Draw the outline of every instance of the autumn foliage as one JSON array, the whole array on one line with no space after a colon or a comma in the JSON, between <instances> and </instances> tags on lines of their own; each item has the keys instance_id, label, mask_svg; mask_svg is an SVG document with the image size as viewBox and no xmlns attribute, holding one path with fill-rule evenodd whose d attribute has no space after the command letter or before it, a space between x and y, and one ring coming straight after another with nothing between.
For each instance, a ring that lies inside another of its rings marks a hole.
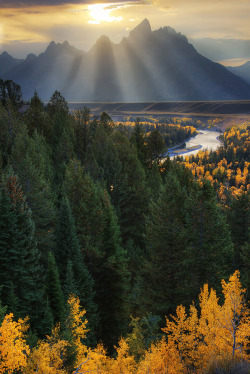
<instances>
[{"instance_id":1,"label":"autumn foliage","mask_svg":"<svg viewBox=\"0 0 250 374\"><path fill-rule=\"evenodd\" d=\"M211 152L207 151L201 152L194 156L185 157L183 163L192 173L195 178L201 181L204 178L209 180L216 189L218 197L222 202L226 203L227 197L231 195L236 196L242 195L248 191L250 187L250 165L248 157L250 150L250 130L243 125L241 128L234 127L227 129L221 137L224 144L224 148L220 147L217 151Z\"/></svg>"},{"instance_id":2,"label":"autumn foliage","mask_svg":"<svg viewBox=\"0 0 250 374\"><path fill-rule=\"evenodd\" d=\"M45 340L39 341L36 347L32 351L29 357L27 367L22 371L26 374L31 374L35 373L42 374L66 374L66 371L64 369L64 363L66 348L69 344L68 342L64 340L59 338L60 329L59 325L54 327L52 331L51 336L47 336Z\"/></svg>"},{"instance_id":3,"label":"autumn foliage","mask_svg":"<svg viewBox=\"0 0 250 374\"><path fill-rule=\"evenodd\" d=\"M222 285L224 297L224 302L221 306L216 293L212 288L209 292L208 284L204 285L199 297L200 303L200 316L195 305L190 305L189 315L183 306L177 306L176 315L170 319L166 317L166 326L163 330L168 336L168 341L173 343L178 350L182 361L187 369L196 369L196 372L204 373L204 369L217 362L227 361L231 359L247 359L247 345L250 334L250 327L249 310L245 304L244 298L246 290L242 288L239 278L239 273L237 270L230 278L229 282L222 281Z\"/></svg>"},{"instance_id":4,"label":"autumn foliage","mask_svg":"<svg viewBox=\"0 0 250 374\"><path fill-rule=\"evenodd\" d=\"M27 319L24 320L20 319L16 322L12 313L6 315L4 319L0 328L0 373L3 374L8 373L10 374L19 369L25 368L27 364L27 359L30 355L30 351L29 347L26 342L25 333L28 328Z\"/></svg>"},{"instance_id":5,"label":"autumn foliage","mask_svg":"<svg viewBox=\"0 0 250 374\"><path fill-rule=\"evenodd\" d=\"M38 341L37 346L31 350L27 344L25 336L28 327L27 320L19 319L16 323L12 314L6 315L0 328L0 373L12 373L19 369L21 373L30 374L34 373L45 374L66 374L65 363L67 356L67 348L72 344L76 349L76 356L74 374L94 373L103 374L157 374L166 373L170 374L205 373L213 366L221 365L225 362L232 362L249 361L249 350L250 320L249 309L245 302L245 296L246 290L241 286L239 270L230 277L228 282L222 280L223 303L221 302L215 291L204 285L199 296L199 308L192 304L187 312L183 305L177 307L176 314L166 318L166 326L162 329L165 334L161 339L151 344L150 348L144 351L139 362L135 361L134 356L130 355L129 339L121 338L117 346L115 356L110 357L102 344L98 344L95 349L89 347L84 343L88 332L85 311L81 309L79 299L72 294L68 299L69 311L67 323L72 337L70 342L62 338L59 324L54 327L50 336L43 340Z\"/></svg>"}]
</instances>

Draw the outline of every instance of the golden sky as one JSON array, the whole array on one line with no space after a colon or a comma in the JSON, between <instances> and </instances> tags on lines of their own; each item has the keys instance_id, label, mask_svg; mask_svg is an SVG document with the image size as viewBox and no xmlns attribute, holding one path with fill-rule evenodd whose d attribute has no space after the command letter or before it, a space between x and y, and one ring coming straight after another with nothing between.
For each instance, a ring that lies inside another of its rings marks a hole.
<instances>
[{"instance_id":1,"label":"golden sky","mask_svg":"<svg viewBox=\"0 0 250 374\"><path fill-rule=\"evenodd\" d=\"M188 37L197 38L221 38L250 39L250 0L244 0L125 0L109 2L102 0L97 3L86 0L74 0L70 1L64 0L0 0L0 51L7 50L15 57L25 57L28 52L41 53L50 41L61 42L65 40L80 49L88 51L101 34L108 35L113 42L117 43L145 18L149 20L153 30L165 26L170 26Z\"/></svg>"}]
</instances>

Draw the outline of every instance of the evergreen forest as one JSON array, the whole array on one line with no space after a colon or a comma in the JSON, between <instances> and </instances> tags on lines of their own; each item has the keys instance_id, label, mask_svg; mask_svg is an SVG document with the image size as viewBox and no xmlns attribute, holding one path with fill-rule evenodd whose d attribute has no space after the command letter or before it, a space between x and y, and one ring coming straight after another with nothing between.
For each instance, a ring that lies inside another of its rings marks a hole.
<instances>
[{"instance_id":1,"label":"evergreen forest","mask_svg":"<svg viewBox=\"0 0 250 374\"><path fill-rule=\"evenodd\" d=\"M200 152L195 156L170 158L166 156L167 147L178 145L197 133L197 125L185 119L153 123L143 122L138 118L128 123L115 123L105 111L98 118L93 116L87 107L71 112L66 101L57 90L46 105L35 92L26 110L21 110L21 87L10 81L0 81L0 331L0 373L50 374L77 373L171 374L206 373L211 374L250 373L249 355L250 319L248 303L250 288L250 227L249 223L250 151L250 125L232 126L219 136L223 145L215 152Z\"/></svg>"}]
</instances>

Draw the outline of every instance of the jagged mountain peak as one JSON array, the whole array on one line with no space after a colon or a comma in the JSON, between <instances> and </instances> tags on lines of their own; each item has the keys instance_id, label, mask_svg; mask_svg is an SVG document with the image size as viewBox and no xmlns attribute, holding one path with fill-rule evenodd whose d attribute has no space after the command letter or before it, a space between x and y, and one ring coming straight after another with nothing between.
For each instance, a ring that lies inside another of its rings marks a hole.
<instances>
[{"instance_id":1,"label":"jagged mountain peak","mask_svg":"<svg viewBox=\"0 0 250 374\"><path fill-rule=\"evenodd\" d=\"M71 45L70 45L68 41L64 41L63 43L56 43L55 41L51 41L47 48L45 52L46 54L50 54L65 53L72 53L81 52L76 49L76 48Z\"/></svg>"},{"instance_id":2,"label":"jagged mountain peak","mask_svg":"<svg viewBox=\"0 0 250 374\"><path fill-rule=\"evenodd\" d=\"M178 32L173 28L169 26L165 26L153 32L154 35L167 40L175 40L185 44L188 44L188 40L187 37L179 32Z\"/></svg>"},{"instance_id":3,"label":"jagged mountain peak","mask_svg":"<svg viewBox=\"0 0 250 374\"><path fill-rule=\"evenodd\" d=\"M110 38L106 35L101 35L96 42L96 44L105 44L103 43L107 44L111 44L111 42Z\"/></svg>"},{"instance_id":4,"label":"jagged mountain peak","mask_svg":"<svg viewBox=\"0 0 250 374\"><path fill-rule=\"evenodd\" d=\"M12 60L15 61L13 60L18 61L22 61L22 59L19 59L15 58L6 51L2 51L4 52L0 53L1 60L8 61Z\"/></svg>"},{"instance_id":5,"label":"jagged mountain peak","mask_svg":"<svg viewBox=\"0 0 250 374\"><path fill-rule=\"evenodd\" d=\"M68 48L70 45L68 41L66 39L62 44L63 47Z\"/></svg>"},{"instance_id":6,"label":"jagged mountain peak","mask_svg":"<svg viewBox=\"0 0 250 374\"><path fill-rule=\"evenodd\" d=\"M38 57L33 53L31 53L27 55L26 60L27 61L32 61L36 59Z\"/></svg>"},{"instance_id":7,"label":"jagged mountain peak","mask_svg":"<svg viewBox=\"0 0 250 374\"><path fill-rule=\"evenodd\" d=\"M146 17L143 21L132 30L131 30L129 35L130 37L134 37L139 35L139 36L143 35L144 36L148 36L152 32L150 23Z\"/></svg>"},{"instance_id":8,"label":"jagged mountain peak","mask_svg":"<svg viewBox=\"0 0 250 374\"><path fill-rule=\"evenodd\" d=\"M106 52L112 49L113 45L114 45L111 41L109 37L105 35L101 35L98 39L94 45L90 50L90 52L91 54L96 52L97 51L106 51Z\"/></svg>"},{"instance_id":9,"label":"jagged mountain peak","mask_svg":"<svg viewBox=\"0 0 250 374\"><path fill-rule=\"evenodd\" d=\"M0 53L0 75L1 77L7 72L11 69L20 64L23 60L24 59L19 59L15 58L8 53L7 51L2 51L4 52Z\"/></svg>"},{"instance_id":10,"label":"jagged mountain peak","mask_svg":"<svg viewBox=\"0 0 250 374\"><path fill-rule=\"evenodd\" d=\"M50 49L55 48L57 44L56 45L55 41L51 41L48 46L47 49L47 50Z\"/></svg>"},{"instance_id":11,"label":"jagged mountain peak","mask_svg":"<svg viewBox=\"0 0 250 374\"><path fill-rule=\"evenodd\" d=\"M2 57L12 57L7 51L3 51L1 54Z\"/></svg>"}]
</instances>

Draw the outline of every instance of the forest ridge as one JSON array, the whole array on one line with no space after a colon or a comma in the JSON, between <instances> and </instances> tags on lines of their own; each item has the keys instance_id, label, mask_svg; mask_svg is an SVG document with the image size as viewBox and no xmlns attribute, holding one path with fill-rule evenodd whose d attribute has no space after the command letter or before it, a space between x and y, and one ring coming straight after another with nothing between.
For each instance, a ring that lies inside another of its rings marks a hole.
<instances>
[{"instance_id":1,"label":"forest ridge","mask_svg":"<svg viewBox=\"0 0 250 374\"><path fill-rule=\"evenodd\" d=\"M166 157L167 146L182 143L206 124L191 118L134 119L128 123L115 123L104 111L98 119L91 116L89 108L84 107L69 113L67 100L56 90L46 106L35 92L25 113L18 111L22 99L20 87L13 82L1 80L2 90L0 109L0 320L0 373L83 373L87 372L137 374L168 372L172 374L204 373L249 373L249 342L250 328L248 300L250 259L249 242L250 130L249 123L229 128L220 136L223 145L215 152L206 151L188 158L178 157L173 161Z\"/></svg>"}]
</instances>

